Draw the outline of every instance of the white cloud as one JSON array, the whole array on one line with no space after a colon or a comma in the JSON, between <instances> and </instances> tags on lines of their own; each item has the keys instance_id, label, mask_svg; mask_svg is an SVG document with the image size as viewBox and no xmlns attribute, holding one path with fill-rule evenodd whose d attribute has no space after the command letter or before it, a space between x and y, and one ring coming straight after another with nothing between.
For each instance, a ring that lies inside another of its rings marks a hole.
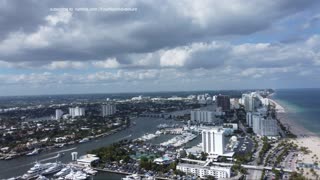
<instances>
[{"instance_id":1,"label":"white cloud","mask_svg":"<svg viewBox=\"0 0 320 180\"><path fill-rule=\"evenodd\" d=\"M53 15L49 15L45 17L45 20L47 20L49 24L53 26L57 25L57 23L61 23L68 24L72 17L72 13L69 11L58 11L57 13Z\"/></svg>"},{"instance_id":2,"label":"white cloud","mask_svg":"<svg viewBox=\"0 0 320 180\"><path fill-rule=\"evenodd\" d=\"M160 65L164 67L180 67L184 66L186 61L189 56L189 52L190 53L187 48L175 48L175 49L164 51L160 58Z\"/></svg>"},{"instance_id":3,"label":"white cloud","mask_svg":"<svg viewBox=\"0 0 320 180\"><path fill-rule=\"evenodd\" d=\"M97 68L119 68L120 66L120 65L116 58L109 58L109 59L102 61L93 61L92 64Z\"/></svg>"},{"instance_id":4,"label":"white cloud","mask_svg":"<svg viewBox=\"0 0 320 180\"><path fill-rule=\"evenodd\" d=\"M86 62L72 61L54 61L49 64L44 66L45 69L53 70L62 69L82 69L87 67L87 63Z\"/></svg>"}]
</instances>

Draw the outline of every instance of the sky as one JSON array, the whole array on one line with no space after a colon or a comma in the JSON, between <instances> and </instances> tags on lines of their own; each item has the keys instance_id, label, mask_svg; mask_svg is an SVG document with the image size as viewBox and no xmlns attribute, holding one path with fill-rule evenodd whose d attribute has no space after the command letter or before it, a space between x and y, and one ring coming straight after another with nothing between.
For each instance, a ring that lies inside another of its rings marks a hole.
<instances>
[{"instance_id":1,"label":"sky","mask_svg":"<svg viewBox=\"0 0 320 180\"><path fill-rule=\"evenodd\" d=\"M119 0L115 1L101 0L0 0L0 96L21 95L133 92L170 91L240 89L269 88L320 88L320 0L275 0L271 1L251 0L230 0L226 1L216 0L183 0L179 1L165 0L160 1L140 0Z\"/></svg>"}]
</instances>

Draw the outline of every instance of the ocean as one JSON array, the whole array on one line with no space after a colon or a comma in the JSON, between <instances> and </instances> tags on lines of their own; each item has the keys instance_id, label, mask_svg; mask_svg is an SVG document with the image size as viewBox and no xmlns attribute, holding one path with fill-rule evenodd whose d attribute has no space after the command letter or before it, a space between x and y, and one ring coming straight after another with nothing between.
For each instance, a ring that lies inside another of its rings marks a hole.
<instances>
[{"instance_id":1,"label":"ocean","mask_svg":"<svg viewBox=\"0 0 320 180\"><path fill-rule=\"evenodd\" d=\"M293 121L297 124L302 126L306 129L320 136L320 89L278 89L272 97L275 100L282 106L286 109L287 117Z\"/></svg>"}]
</instances>

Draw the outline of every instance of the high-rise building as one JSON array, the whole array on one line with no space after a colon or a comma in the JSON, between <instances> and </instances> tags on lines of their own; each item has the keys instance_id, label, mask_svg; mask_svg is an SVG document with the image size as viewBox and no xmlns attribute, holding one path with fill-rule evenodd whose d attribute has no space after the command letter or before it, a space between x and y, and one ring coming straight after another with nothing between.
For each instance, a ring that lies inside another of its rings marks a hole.
<instances>
[{"instance_id":1,"label":"high-rise building","mask_svg":"<svg viewBox=\"0 0 320 180\"><path fill-rule=\"evenodd\" d=\"M200 123L214 123L215 118L214 115L215 115L213 111L197 110L192 110L191 113L191 121L196 121Z\"/></svg>"},{"instance_id":2,"label":"high-rise building","mask_svg":"<svg viewBox=\"0 0 320 180\"><path fill-rule=\"evenodd\" d=\"M248 94L243 94L242 96L242 100L244 107L245 105L245 110L248 112L254 112L258 107L259 109L262 105L266 105L268 104L268 100L267 100L255 92Z\"/></svg>"},{"instance_id":3,"label":"high-rise building","mask_svg":"<svg viewBox=\"0 0 320 180\"><path fill-rule=\"evenodd\" d=\"M243 94L242 97L246 112L250 112L254 111L254 105L253 96L250 94Z\"/></svg>"},{"instance_id":4,"label":"high-rise building","mask_svg":"<svg viewBox=\"0 0 320 180\"><path fill-rule=\"evenodd\" d=\"M230 109L230 97L225 95L218 95L216 98L216 102L217 106L222 108L222 111L229 111Z\"/></svg>"},{"instance_id":5,"label":"high-rise building","mask_svg":"<svg viewBox=\"0 0 320 180\"><path fill-rule=\"evenodd\" d=\"M103 104L102 107L102 115L103 117L115 114L116 112L116 106L112 104Z\"/></svg>"},{"instance_id":6,"label":"high-rise building","mask_svg":"<svg viewBox=\"0 0 320 180\"><path fill-rule=\"evenodd\" d=\"M61 119L64 113L63 112L61 109L56 109L55 112L55 119L57 120Z\"/></svg>"},{"instance_id":7,"label":"high-rise building","mask_svg":"<svg viewBox=\"0 0 320 180\"><path fill-rule=\"evenodd\" d=\"M224 155L226 143L225 132L223 128L214 128L212 129L206 129L202 130L202 148L203 152L207 153L210 155Z\"/></svg>"},{"instance_id":8,"label":"high-rise building","mask_svg":"<svg viewBox=\"0 0 320 180\"><path fill-rule=\"evenodd\" d=\"M249 127L252 127L252 113L251 112L247 112L246 115L246 122Z\"/></svg>"},{"instance_id":9,"label":"high-rise building","mask_svg":"<svg viewBox=\"0 0 320 180\"><path fill-rule=\"evenodd\" d=\"M254 133L261 136L278 136L279 134L277 122L276 120L270 117L265 118L265 117L259 114L253 114L252 119L252 125Z\"/></svg>"},{"instance_id":10,"label":"high-rise building","mask_svg":"<svg viewBox=\"0 0 320 180\"><path fill-rule=\"evenodd\" d=\"M279 132L277 122L276 120L270 117L268 117L263 119L262 118L262 123L261 136L279 136Z\"/></svg>"},{"instance_id":11,"label":"high-rise building","mask_svg":"<svg viewBox=\"0 0 320 180\"><path fill-rule=\"evenodd\" d=\"M259 135L260 135L261 126L261 124L262 126L261 121L263 118L261 115L257 114L252 114L252 126L253 132Z\"/></svg>"},{"instance_id":12,"label":"high-rise building","mask_svg":"<svg viewBox=\"0 0 320 180\"><path fill-rule=\"evenodd\" d=\"M75 117L81 116L85 116L85 109L83 108L81 108L77 106L78 107L73 108L69 108L69 115L74 118Z\"/></svg>"}]
</instances>

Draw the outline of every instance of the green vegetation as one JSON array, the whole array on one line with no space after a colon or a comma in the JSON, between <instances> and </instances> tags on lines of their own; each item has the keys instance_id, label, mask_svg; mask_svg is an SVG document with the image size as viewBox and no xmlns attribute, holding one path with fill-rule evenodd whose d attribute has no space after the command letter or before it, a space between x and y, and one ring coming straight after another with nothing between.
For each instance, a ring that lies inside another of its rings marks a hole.
<instances>
[{"instance_id":1,"label":"green vegetation","mask_svg":"<svg viewBox=\"0 0 320 180\"><path fill-rule=\"evenodd\" d=\"M189 159L192 159L197 160L197 157L194 155L190 153L188 156Z\"/></svg>"},{"instance_id":2,"label":"green vegetation","mask_svg":"<svg viewBox=\"0 0 320 180\"><path fill-rule=\"evenodd\" d=\"M275 175L275 180L279 180L281 175L280 171L275 169L274 167L272 170L272 171Z\"/></svg>"},{"instance_id":3,"label":"green vegetation","mask_svg":"<svg viewBox=\"0 0 320 180\"><path fill-rule=\"evenodd\" d=\"M292 172L290 177L289 180L308 180L304 177L302 177L304 176L296 172Z\"/></svg>"},{"instance_id":4,"label":"green vegetation","mask_svg":"<svg viewBox=\"0 0 320 180\"><path fill-rule=\"evenodd\" d=\"M263 170L261 176L260 180L264 180L265 174L265 170Z\"/></svg>"},{"instance_id":5,"label":"green vegetation","mask_svg":"<svg viewBox=\"0 0 320 180\"><path fill-rule=\"evenodd\" d=\"M209 180L215 180L217 179L213 176L208 175L204 177L206 178L204 179Z\"/></svg>"},{"instance_id":6,"label":"green vegetation","mask_svg":"<svg viewBox=\"0 0 320 180\"><path fill-rule=\"evenodd\" d=\"M201 160L205 161L207 158L208 154L203 152L201 152L201 155L200 160Z\"/></svg>"},{"instance_id":7,"label":"green vegetation","mask_svg":"<svg viewBox=\"0 0 320 180\"><path fill-rule=\"evenodd\" d=\"M290 150L296 150L297 148L297 146L292 142L288 143L287 141L283 141L276 147L279 148L282 146L284 148L280 155L276 158L275 164L279 164L284 158L286 156L287 156Z\"/></svg>"},{"instance_id":8,"label":"green vegetation","mask_svg":"<svg viewBox=\"0 0 320 180\"><path fill-rule=\"evenodd\" d=\"M142 157L141 156L140 163L140 167L146 170L151 170L153 171L165 173L170 171L171 169L176 172L178 173L182 173L178 171L176 171L177 162L175 161L171 163L168 165L159 165L155 163L154 163L152 158Z\"/></svg>"},{"instance_id":9,"label":"green vegetation","mask_svg":"<svg viewBox=\"0 0 320 180\"><path fill-rule=\"evenodd\" d=\"M253 129L250 127L246 129L247 133L253 133Z\"/></svg>"},{"instance_id":10,"label":"green vegetation","mask_svg":"<svg viewBox=\"0 0 320 180\"><path fill-rule=\"evenodd\" d=\"M305 154L309 154L311 152L307 147L303 147L302 145L302 148L301 146L299 150Z\"/></svg>"},{"instance_id":11,"label":"green vegetation","mask_svg":"<svg viewBox=\"0 0 320 180\"><path fill-rule=\"evenodd\" d=\"M122 141L121 142L113 144L107 147L103 147L91 151L88 153L95 154L100 158L101 162L111 162L115 161L119 162L121 160L125 161L123 162L128 162L131 160L130 155L134 153L122 147L125 143L126 142Z\"/></svg>"},{"instance_id":12,"label":"green vegetation","mask_svg":"<svg viewBox=\"0 0 320 180\"><path fill-rule=\"evenodd\" d=\"M254 142L254 146L255 152L257 150L258 146L258 142L254 136L252 139Z\"/></svg>"},{"instance_id":13,"label":"green vegetation","mask_svg":"<svg viewBox=\"0 0 320 180\"><path fill-rule=\"evenodd\" d=\"M271 146L268 142L268 141L267 137L264 137L262 138L263 142L263 146L260 152L259 153L259 159L258 164L262 164L263 160L263 158L268 150L272 147Z\"/></svg>"},{"instance_id":14,"label":"green vegetation","mask_svg":"<svg viewBox=\"0 0 320 180\"><path fill-rule=\"evenodd\" d=\"M249 153L238 155L237 155L234 157L237 161L237 163L244 164L245 164L251 161L253 153L252 155L252 152L247 152Z\"/></svg>"},{"instance_id":15,"label":"green vegetation","mask_svg":"<svg viewBox=\"0 0 320 180\"><path fill-rule=\"evenodd\" d=\"M268 162L271 157L272 154L270 154L266 157L265 161L264 166L267 166Z\"/></svg>"},{"instance_id":16,"label":"green vegetation","mask_svg":"<svg viewBox=\"0 0 320 180\"><path fill-rule=\"evenodd\" d=\"M238 163L238 162L231 167L231 168L233 172L239 172L243 174L247 174L247 170L243 167L242 168L241 163Z\"/></svg>"}]
</instances>

